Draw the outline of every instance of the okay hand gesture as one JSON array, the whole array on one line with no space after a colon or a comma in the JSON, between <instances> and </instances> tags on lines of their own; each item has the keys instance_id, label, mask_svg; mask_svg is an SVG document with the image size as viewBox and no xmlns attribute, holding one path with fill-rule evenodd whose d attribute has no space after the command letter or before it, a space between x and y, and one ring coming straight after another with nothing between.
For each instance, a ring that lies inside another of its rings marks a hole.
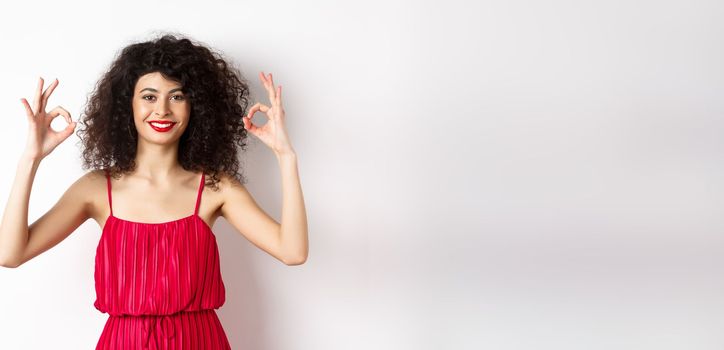
<instances>
[{"instance_id":1,"label":"okay hand gesture","mask_svg":"<svg viewBox=\"0 0 724 350\"><path fill-rule=\"evenodd\" d=\"M29 124L28 136L25 153L28 156L34 159L40 160L46 156L73 133L77 122L72 121L70 113L61 106L57 106L49 112L45 111L46 106L48 99L58 84L57 78L42 94L43 84L43 79L40 77L33 101L32 108L25 98L21 98L21 102L24 104ZM50 127L52 120L60 115L63 116L69 125L63 130L56 132Z\"/></svg>"},{"instance_id":2,"label":"okay hand gesture","mask_svg":"<svg viewBox=\"0 0 724 350\"><path fill-rule=\"evenodd\" d=\"M276 155L290 154L294 153L286 130L285 119L285 112L282 105L281 85L275 88L271 72L267 77L260 71L260 78L268 94L269 99L271 103L271 107L258 102L251 107L246 116L242 117L245 128L272 149ZM257 111L260 111L266 115L268 119L267 123L260 127L253 124L251 120Z\"/></svg>"}]
</instances>

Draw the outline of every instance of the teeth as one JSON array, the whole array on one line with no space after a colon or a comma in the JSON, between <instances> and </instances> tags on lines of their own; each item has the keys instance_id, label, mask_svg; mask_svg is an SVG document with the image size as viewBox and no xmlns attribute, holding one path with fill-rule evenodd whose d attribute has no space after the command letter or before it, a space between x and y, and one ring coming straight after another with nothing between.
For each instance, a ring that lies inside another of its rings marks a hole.
<instances>
[{"instance_id":1,"label":"teeth","mask_svg":"<svg viewBox=\"0 0 724 350\"><path fill-rule=\"evenodd\" d=\"M173 124L171 123L165 123L151 122L152 125L163 128L167 127Z\"/></svg>"}]
</instances>

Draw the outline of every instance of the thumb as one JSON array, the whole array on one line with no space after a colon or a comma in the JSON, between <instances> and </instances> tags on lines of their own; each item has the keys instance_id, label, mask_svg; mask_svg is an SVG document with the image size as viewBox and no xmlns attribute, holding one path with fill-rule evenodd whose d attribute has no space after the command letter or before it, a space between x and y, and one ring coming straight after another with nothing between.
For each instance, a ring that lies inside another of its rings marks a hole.
<instances>
[{"instance_id":1,"label":"thumb","mask_svg":"<svg viewBox=\"0 0 724 350\"><path fill-rule=\"evenodd\" d=\"M73 132L77 124L78 123L74 121L72 122L66 126L66 128L60 132L61 135L63 140L70 136Z\"/></svg>"}]
</instances>

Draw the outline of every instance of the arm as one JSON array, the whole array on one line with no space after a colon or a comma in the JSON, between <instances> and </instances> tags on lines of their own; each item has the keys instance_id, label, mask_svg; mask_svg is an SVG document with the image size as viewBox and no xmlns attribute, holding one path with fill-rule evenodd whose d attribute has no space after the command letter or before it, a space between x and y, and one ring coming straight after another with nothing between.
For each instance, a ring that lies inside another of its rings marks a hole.
<instances>
[{"instance_id":1,"label":"arm","mask_svg":"<svg viewBox=\"0 0 724 350\"><path fill-rule=\"evenodd\" d=\"M29 157L23 156L18 163L16 174L0 226L0 266L9 267L15 267L19 265L14 262L19 259L26 244L28 235L28 228L27 224L29 199L33 181L39 165L39 161Z\"/></svg>"},{"instance_id":2,"label":"arm","mask_svg":"<svg viewBox=\"0 0 724 350\"><path fill-rule=\"evenodd\" d=\"M297 167L297 156L291 145L286 129L285 112L283 107L281 85L275 88L271 73L267 76L261 71L259 77L267 91L271 107L258 102L250 108L246 116L242 117L245 129L257 137L274 152L280 165L283 197L281 225L272 219L259 208L242 186L231 186L222 206L222 215L243 234L249 238L252 242L288 265L299 265L306 261L308 254L308 234L306 212ZM260 127L252 123L253 116L258 110L267 115L269 121Z\"/></svg>"},{"instance_id":3,"label":"arm","mask_svg":"<svg viewBox=\"0 0 724 350\"><path fill-rule=\"evenodd\" d=\"M29 199L33 181L39 162L23 156L18 165L18 169L8 201L0 225L0 266L15 268L53 247L70 235L79 226L89 218L89 203L83 193L90 193L86 188L89 184L86 176L82 177L69 187L56 204L47 212L28 227L28 213Z\"/></svg>"},{"instance_id":4,"label":"arm","mask_svg":"<svg viewBox=\"0 0 724 350\"><path fill-rule=\"evenodd\" d=\"M281 170L282 193L282 221L280 229L280 244L290 257L291 264L295 265L304 263L308 256L308 230L306 212L298 171L296 153L292 153L286 154L278 154L277 157Z\"/></svg>"},{"instance_id":5,"label":"arm","mask_svg":"<svg viewBox=\"0 0 724 350\"><path fill-rule=\"evenodd\" d=\"M282 176L283 201L282 206L282 223L280 224L262 210L242 184L232 178L225 179L224 202L221 207L221 215L253 244L288 265L300 265L306 261L308 254L308 239L306 214L302 191L297 170L297 159L295 154L278 155Z\"/></svg>"},{"instance_id":6,"label":"arm","mask_svg":"<svg viewBox=\"0 0 724 350\"><path fill-rule=\"evenodd\" d=\"M29 199L33 181L41 160L49 154L62 142L72 134L77 123L72 121L70 113L60 106L46 113L45 109L48 99L58 84L57 79L43 92L43 78L39 78L32 107L25 98L20 99L24 105L29 126L27 143L18 165L16 175L0 226L0 265L8 267L16 267L53 246L65 238L87 218L84 201L80 197L79 188L82 184L77 182L68 190L54 207L29 227L27 224ZM64 130L57 132L50 127L52 120L62 114L68 124Z\"/></svg>"}]
</instances>

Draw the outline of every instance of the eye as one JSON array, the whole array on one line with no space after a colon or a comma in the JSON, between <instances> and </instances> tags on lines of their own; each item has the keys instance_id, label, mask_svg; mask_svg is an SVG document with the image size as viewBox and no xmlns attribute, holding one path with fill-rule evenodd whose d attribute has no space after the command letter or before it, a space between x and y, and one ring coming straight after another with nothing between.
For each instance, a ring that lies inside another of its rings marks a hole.
<instances>
[{"instance_id":1,"label":"eye","mask_svg":"<svg viewBox=\"0 0 724 350\"><path fill-rule=\"evenodd\" d=\"M155 100L155 96L151 95L146 95L142 97L142 99L146 100L150 100L147 98L154 98Z\"/></svg>"},{"instance_id":2,"label":"eye","mask_svg":"<svg viewBox=\"0 0 724 350\"><path fill-rule=\"evenodd\" d=\"M182 95L174 95L173 97L177 99L178 100L183 100L186 98Z\"/></svg>"}]
</instances>

